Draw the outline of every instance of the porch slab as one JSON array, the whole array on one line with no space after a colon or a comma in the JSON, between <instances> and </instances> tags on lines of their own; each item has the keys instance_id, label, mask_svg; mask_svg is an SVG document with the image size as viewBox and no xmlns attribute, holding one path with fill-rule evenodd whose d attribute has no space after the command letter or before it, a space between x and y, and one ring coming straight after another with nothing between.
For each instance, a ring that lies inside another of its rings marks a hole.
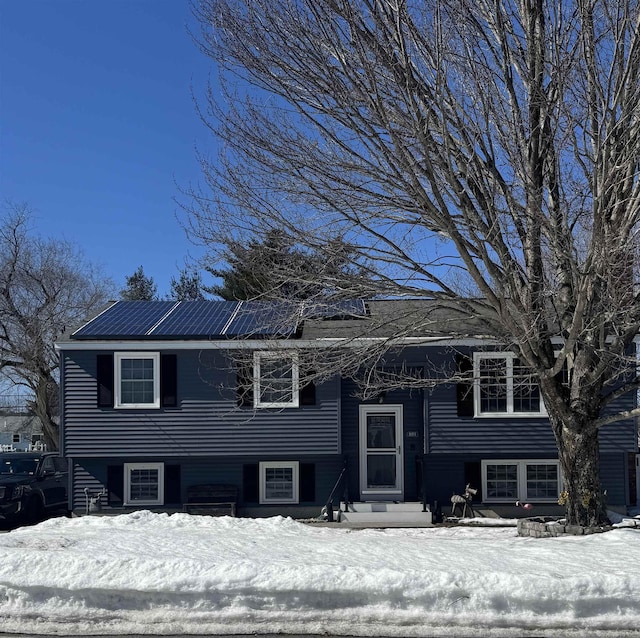
<instances>
[{"instance_id":1,"label":"porch slab","mask_svg":"<svg viewBox=\"0 0 640 638\"><path fill-rule=\"evenodd\" d=\"M416 502L373 502L361 502L345 504L341 503L340 510L335 512L336 521L341 524L348 523L356 524L389 526L392 524L400 526L405 525L431 525L433 522L431 510L423 511L423 504Z\"/></svg>"},{"instance_id":2,"label":"porch slab","mask_svg":"<svg viewBox=\"0 0 640 638\"><path fill-rule=\"evenodd\" d=\"M357 502L350 502L346 504L342 501L339 508L341 512L362 513L368 512L372 513L401 512L424 513L422 508L425 507L422 502L417 502L411 501L407 502L387 501L361 501ZM430 511L429 505L426 505L426 512Z\"/></svg>"},{"instance_id":3,"label":"porch slab","mask_svg":"<svg viewBox=\"0 0 640 638\"><path fill-rule=\"evenodd\" d=\"M345 523L372 524L383 526L391 526L392 523L397 526L416 525L432 525L432 517L431 512L344 512L340 511L337 516L337 520L340 524Z\"/></svg>"}]
</instances>

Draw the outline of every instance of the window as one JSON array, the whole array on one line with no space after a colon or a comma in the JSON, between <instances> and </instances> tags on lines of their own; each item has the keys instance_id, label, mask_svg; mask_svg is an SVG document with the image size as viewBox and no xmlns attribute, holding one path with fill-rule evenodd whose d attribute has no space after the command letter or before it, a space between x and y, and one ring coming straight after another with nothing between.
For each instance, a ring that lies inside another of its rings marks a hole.
<instances>
[{"instance_id":1,"label":"window","mask_svg":"<svg viewBox=\"0 0 640 638\"><path fill-rule=\"evenodd\" d=\"M520 361L513 353L476 353L474 355L474 392L475 416L495 416L502 415L525 416L536 416L545 414L538 383L534 375Z\"/></svg>"},{"instance_id":2,"label":"window","mask_svg":"<svg viewBox=\"0 0 640 638\"><path fill-rule=\"evenodd\" d=\"M561 488L561 479L558 461L548 460L519 460L497 461L487 460L482 462L482 474L484 502L514 501L518 500L539 502L550 501L557 501Z\"/></svg>"},{"instance_id":3,"label":"window","mask_svg":"<svg viewBox=\"0 0 640 638\"><path fill-rule=\"evenodd\" d=\"M282 503L299 503L299 462L261 462L259 466L260 473L259 500L261 504Z\"/></svg>"},{"instance_id":4,"label":"window","mask_svg":"<svg viewBox=\"0 0 640 638\"><path fill-rule=\"evenodd\" d=\"M297 355L273 352L255 352L254 357L254 407L259 408L274 408L299 407L299 394L298 390L299 372Z\"/></svg>"},{"instance_id":5,"label":"window","mask_svg":"<svg viewBox=\"0 0 640 638\"><path fill-rule=\"evenodd\" d=\"M125 484L124 505L162 505L164 501L164 463L124 463Z\"/></svg>"},{"instance_id":6,"label":"window","mask_svg":"<svg viewBox=\"0 0 640 638\"><path fill-rule=\"evenodd\" d=\"M21 441L21 436L18 432L18 434L13 434L12 437L12 443L20 443Z\"/></svg>"},{"instance_id":7,"label":"window","mask_svg":"<svg viewBox=\"0 0 640 638\"><path fill-rule=\"evenodd\" d=\"M160 401L159 367L160 359L159 353L115 353L115 408L160 408Z\"/></svg>"},{"instance_id":8,"label":"window","mask_svg":"<svg viewBox=\"0 0 640 638\"><path fill-rule=\"evenodd\" d=\"M56 470L53 457L45 457L42 466L42 472L45 474L55 474Z\"/></svg>"},{"instance_id":9,"label":"window","mask_svg":"<svg viewBox=\"0 0 640 638\"><path fill-rule=\"evenodd\" d=\"M67 463L64 458L60 457L53 457L55 472L65 473L68 471L68 467Z\"/></svg>"}]
</instances>

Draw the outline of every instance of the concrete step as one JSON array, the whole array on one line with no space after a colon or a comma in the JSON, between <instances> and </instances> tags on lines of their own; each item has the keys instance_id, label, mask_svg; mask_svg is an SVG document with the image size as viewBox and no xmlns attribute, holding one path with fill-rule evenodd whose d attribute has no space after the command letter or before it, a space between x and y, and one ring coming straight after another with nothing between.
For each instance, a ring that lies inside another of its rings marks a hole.
<instances>
[{"instance_id":1,"label":"concrete step","mask_svg":"<svg viewBox=\"0 0 640 638\"><path fill-rule=\"evenodd\" d=\"M339 523L348 523L368 525L374 524L378 526L397 526L401 525L416 526L424 525L427 526L432 524L432 512L339 512L336 519Z\"/></svg>"},{"instance_id":2,"label":"concrete step","mask_svg":"<svg viewBox=\"0 0 640 638\"><path fill-rule=\"evenodd\" d=\"M432 525L432 514L428 507L424 513L422 503L410 502L405 503L389 502L359 502L357 503L349 503L347 508L343 502L339 511L334 514L337 522L366 525L394 526L403 525Z\"/></svg>"},{"instance_id":3,"label":"concrete step","mask_svg":"<svg viewBox=\"0 0 640 638\"><path fill-rule=\"evenodd\" d=\"M347 506L341 501L339 510L344 511L359 513L373 512L377 513L388 512L417 512L422 513L424 505L420 502L406 502L384 501L367 501L363 502L349 502ZM431 509L427 503L426 508L428 512Z\"/></svg>"}]
</instances>

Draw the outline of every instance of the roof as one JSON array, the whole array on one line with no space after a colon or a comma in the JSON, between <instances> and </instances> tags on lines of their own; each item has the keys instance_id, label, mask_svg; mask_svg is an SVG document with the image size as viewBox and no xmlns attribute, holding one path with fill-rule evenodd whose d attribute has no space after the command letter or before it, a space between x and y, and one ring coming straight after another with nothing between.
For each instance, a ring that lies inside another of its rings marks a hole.
<instances>
[{"instance_id":1,"label":"roof","mask_svg":"<svg viewBox=\"0 0 640 638\"><path fill-rule=\"evenodd\" d=\"M363 337L426 339L466 338L486 336L488 331L484 322L458 309L444 305L442 301L433 299L396 299L394 300L371 300L366 302L367 312L365 316L331 321L312 319L305 322L302 331L302 338L311 340L335 338L353 339Z\"/></svg>"},{"instance_id":2,"label":"roof","mask_svg":"<svg viewBox=\"0 0 640 638\"><path fill-rule=\"evenodd\" d=\"M435 299L399 300L345 300L328 302L232 301L114 301L101 312L78 328L60 338L58 344L101 341L183 341L263 339L267 338L309 340L369 338L438 338L467 337L487 334L486 324Z\"/></svg>"}]
</instances>

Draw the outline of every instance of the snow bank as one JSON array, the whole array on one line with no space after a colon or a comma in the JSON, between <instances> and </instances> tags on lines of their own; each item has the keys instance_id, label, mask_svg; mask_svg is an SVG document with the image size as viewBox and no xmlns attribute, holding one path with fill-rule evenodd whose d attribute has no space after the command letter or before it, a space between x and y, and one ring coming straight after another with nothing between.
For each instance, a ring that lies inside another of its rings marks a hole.
<instances>
[{"instance_id":1,"label":"snow bank","mask_svg":"<svg viewBox=\"0 0 640 638\"><path fill-rule=\"evenodd\" d=\"M538 540L518 537L514 528L457 528L350 530L305 525L285 518L257 519L216 518L138 512L123 516L56 519L0 536L0 612L4 632L76 634L301 633L402 636L451 635L522 635L522 630L544 630L546 635L632 635L640 626L640 531L626 528L587 537L565 537Z\"/></svg>"}]
</instances>

